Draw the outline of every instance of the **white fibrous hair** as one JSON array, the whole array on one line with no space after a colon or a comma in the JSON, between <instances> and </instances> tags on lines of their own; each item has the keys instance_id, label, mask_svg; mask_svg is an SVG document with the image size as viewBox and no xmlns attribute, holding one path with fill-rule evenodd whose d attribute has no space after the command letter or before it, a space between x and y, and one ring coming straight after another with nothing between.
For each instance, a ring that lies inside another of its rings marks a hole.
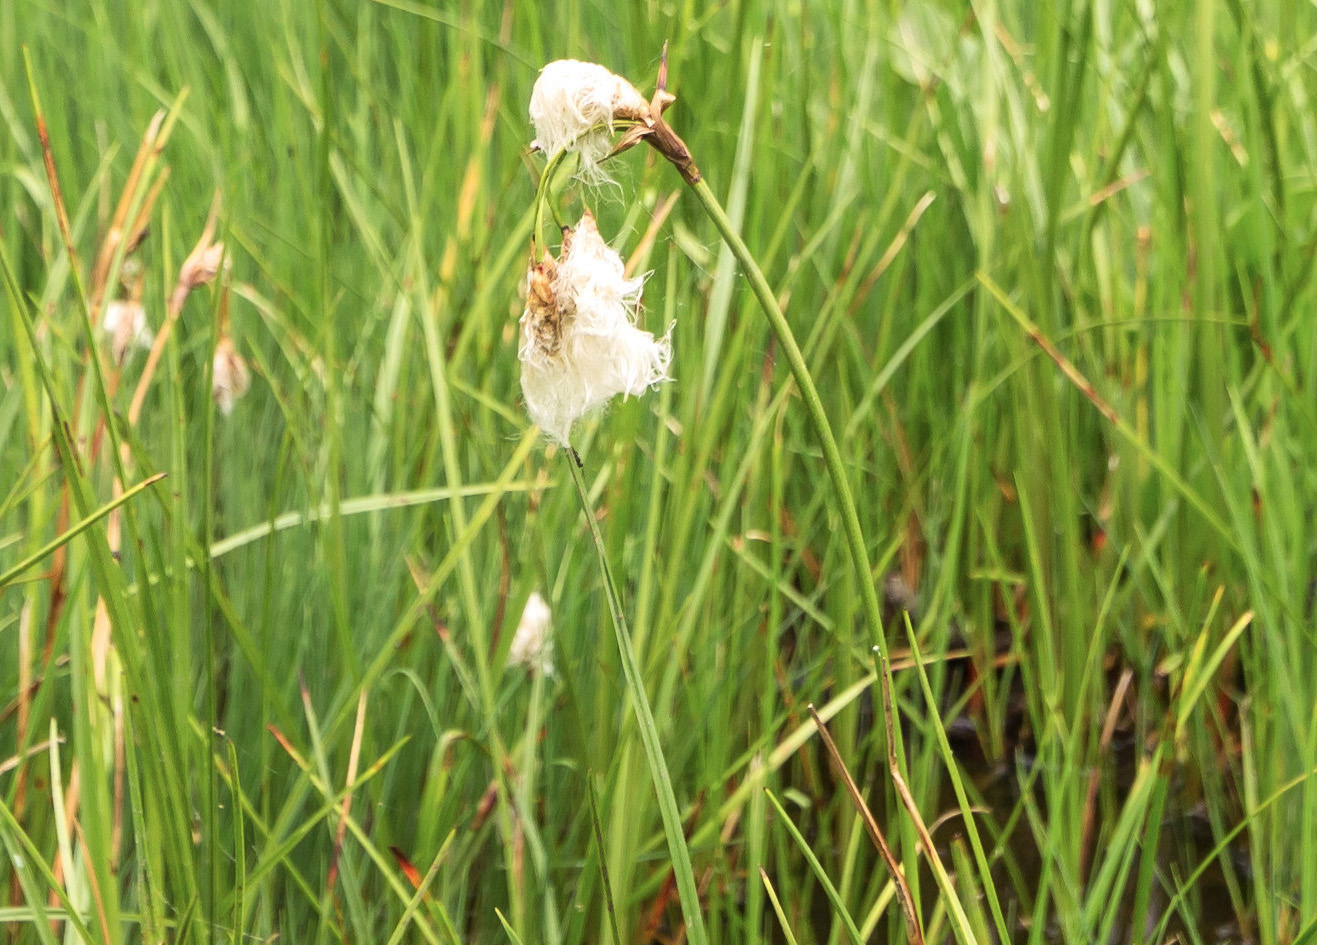
<instances>
[{"instance_id":1,"label":"white fibrous hair","mask_svg":"<svg viewBox=\"0 0 1317 945\"><path fill-rule=\"evenodd\" d=\"M224 335L218 342L213 360L212 371L212 393L215 404L224 416L228 416L232 413L235 403L248 391L250 384L250 375L246 362L238 352L230 336Z\"/></svg>"},{"instance_id":2,"label":"white fibrous hair","mask_svg":"<svg viewBox=\"0 0 1317 945\"><path fill-rule=\"evenodd\" d=\"M611 151L613 126L617 117L629 117L648 121L649 107L642 95L627 81L598 64L571 60L558 60L545 65L533 88L529 111L536 135L535 144L551 159L563 150L574 151L579 155L581 166L579 176L596 184L608 178L597 166Z\"/></svg>"},{"instance_id":3,"label":"white fibrous hair","mask_svg":"<svg viewBox=\"0 0 1317 945\"><path fill-rule=\"evenodd\" d=\"M508 666L519 665L532 669L544 676L552 676L554 672L553 661L553 641L550 631L552 615L550 607L537 590L531 593L525 606L508 653Z\"/></svg>"},{"instance_id":4,"label":"white fibrous hair","mask_svg":"<svg viewBox=\"0 0 1317 945\"><path fill-rule=\"evenodd\" d=\"M567 447L573 423L619 394L637 397L668 377L672 343L667 336L658 338L634 325L644 278L626 279L622 259L602 239L592 217L587 211L576 228L565 235L560 261L548 255L528 273L527 306L521 320L520 362L522 390L531 419L553 440Z\"/></svg>"},{"instance_id":5,"label":"white fibrous hair","mask_svg":"<svg viewBox=\"0 0 1317 945\"><path fill-rule=\"evenodd\" d=\"M102 319L101 329L109 337L114 361L121 364L131 349L138 348L145 350L152 347L154 335L147 321L145 310L138 300L112 300L106 305Z\"/></svg>"}]
</instances>

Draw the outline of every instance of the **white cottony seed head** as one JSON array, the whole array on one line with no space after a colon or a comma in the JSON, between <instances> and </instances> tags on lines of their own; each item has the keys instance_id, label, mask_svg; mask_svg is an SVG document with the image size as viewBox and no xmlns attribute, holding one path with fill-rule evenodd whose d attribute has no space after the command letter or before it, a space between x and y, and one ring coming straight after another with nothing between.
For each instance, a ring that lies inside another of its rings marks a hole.
<instances>
[{"instance_id":1,"label":"white cottony seed head","mask_svg":"<svg viewBox=\"0 0 1317 945\"><path fill-rule=\"evenodd\" d=\"M549 606L538 591L532 593L526 603L508 654L508 665L519 665L531 668L545 676L552 676L554 672L552 660L553 644L550 628L552 615Z\"/></svg>"},{"instance_id":2,"label":"white cottony seed head","mask_svg":"<svg viewBox=\"0 0 1317 945\"><path fill-rule=\"evenodd\" d=\"M643 279L626 279L622 259L602 240L592 216L586 212L576 229L565 235L561 259L555 262L550 256L530 270L526 310L521 319L521 384L530 417L554 440L567 447L573 423L619 394L636 397L667 378L672 348L668 337L657 338L634 325Z\"/></svg>"},{"instance_id":3,"label":"white cottony seed head","mask_svg":"<svg viewBox=\"0 0 1317 945\"><path fill-rule=\"evenodd\" d=\"M642 95L627 81L598 64L571 60L558 60L545 65L534 86L528 111L537 136L535 143L550 159L563 150L576 151L581 163L580 177L593 182L607 179L597 164L611 151L613 126L616 117L629 117L648 121L649 107Z\"/></svg>"},{"instance_id":4,"label":"white cottony seed head","mask_svg":"<svg viewBox=\"0 0 1317 945\"><path fill-rule=\"evenodd\" d=\"M217 407L224 416L230 415L237 400L246 393L250 385L249 370L244 359L237 351L231 337L226 335L221 337L217 345L212 366L212 394Z\"/></svg>"},{"instance_id":5,"label":"white cottony seed head","mask_svg":"<svg viewBox=\"0 0 1317 945\"><path fill-rule=\"evenodd\" d=\"M129 351L134 348L150 349L154 340L154 336L149 326L144 309L140 302L134 300L118 299L109 302L105 307L101 327L103 332L109 336L113 357L116 364L121 364Z\"/></svg>"}]
</instances>

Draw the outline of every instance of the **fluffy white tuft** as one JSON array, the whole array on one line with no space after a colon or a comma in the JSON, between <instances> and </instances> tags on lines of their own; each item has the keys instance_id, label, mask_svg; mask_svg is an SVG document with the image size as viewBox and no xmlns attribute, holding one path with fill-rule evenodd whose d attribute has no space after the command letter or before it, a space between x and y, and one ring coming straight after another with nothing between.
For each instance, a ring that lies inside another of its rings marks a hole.
<instances>
[{"instance_id":1,"label":"fluffy white tuft","mask_svg":"<svg viewBox=\"0 0 1317 945\"><path fill-rule=\"evenodd\" d=\"M621 258L603 240L588 212L564 241L563 255L551 284L558 324L547 338L542 315L529 305L521 320L521 384L530 416L552 439L567 447L573 423L604 404L617 395L638 396L667 378L672 346L668 337L657 338L634 325L643 279L626 279Z\"/></svg>"},{"instance_id":2,"label":"fluffy white tuft","mask_svg":"<svg viewBox=\"0 0 1317 945\"><path fill-rule=\"evenodd\" d=\"M246 393L250 385L250 375L246 362L237 351L231 337L224 335L218 342L214 356L212 368L212 393L214 401L222 414L227 417L232 413L236 401Z\"/></svg>"},{"instance_id":3,"label":"fluffy white tuft","mask_svg":"<svg viewBox=\"0 0 1317 945\"><path fill-rule=\"evenodd\" d=\"M109 336L113 358L116 363L121 363L132 348L150 349L155 338L149 326L143 306L137 301L120 299L111 301L106 305L102 319L101 330Z\"/></svg>"},{"instance_id":4,"label":"fluffy white tuft","mask_svg":"<svg viewBox=\"0 0 1317 945\"><path fill-rule=\"evenodd\" d=\"M550 631L552 615L550 607L537 590L529 596L509 650L508 666L518 665L530 668L544 676L552 676L554 672L553 661L553 643Z\"/></svg>"},{"instance_id":5,"label":"fluffy white tuft","mask_svg":"<svg viewBox=\"0 0 1317 945\"><path fill-rule=\"evenodd\" d=\"M597 166L611 151L614 119L620 115L649 116L648 103L630 83L598 64L571 60L558 60L545 65L534 85L529 110L536 136L536 143L550 159L563 150L578 152L581 164L580 177L592 182L599 182L608 178Z\"/></svg>"}]
</instances>

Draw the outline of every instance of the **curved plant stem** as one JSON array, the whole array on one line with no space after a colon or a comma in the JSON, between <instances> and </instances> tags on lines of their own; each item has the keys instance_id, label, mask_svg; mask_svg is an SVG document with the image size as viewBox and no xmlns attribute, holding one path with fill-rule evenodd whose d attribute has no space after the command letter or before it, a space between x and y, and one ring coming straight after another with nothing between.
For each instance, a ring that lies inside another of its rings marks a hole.
<instances>
[{"instance_id":1,"label":"curved plant stem","mask_svg":"<svg viewBox=\"0 0 1317 945\"><path fill-rule=\"evenodd\" d=\"M770 323L779 345L784 351L815 431L840 508L847 545L860 588L863 607L872 643L877 646L884 666L887 652L878 597L872 575L864 538L840 453L824 408L803 355L787 321L766 279L705 180L700 179L690 185L741 266ZM883 673L884 687L888 681Z\"/></svg>"},{"instance_id":2,"label":"curved plant stem","mask_svg":"<svg viewBox=\"0 0 1317 945\"><path fill-rule=\"evenodd\" d=\"M657 729L645 690L618 592L607 558L604 542L591 506L581 471L573 451L564 452L598 556L627 688L637 717L639 731L656 792L690 945L709 945L702 918L696 882L669 773L661 748Z\"/></svg>"}]
</instances>

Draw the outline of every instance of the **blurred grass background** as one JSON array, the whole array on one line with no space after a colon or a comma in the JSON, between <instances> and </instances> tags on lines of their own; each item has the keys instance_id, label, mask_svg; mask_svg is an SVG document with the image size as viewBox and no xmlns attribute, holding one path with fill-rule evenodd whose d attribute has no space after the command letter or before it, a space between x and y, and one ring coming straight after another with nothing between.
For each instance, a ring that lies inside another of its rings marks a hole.
<instances>
[{"instance_id":1,"label":"blurred grass background","mask_svg":"<svg viewBox=\"0 0 1317 945\"><path fill-rule=\"evenodd\" d=\"M893 790L854 579L804 417L746 284L677 176L640 148L611 163L619 186L564 195L567 219L589 206L647 282L647 327L674 325L674 382L582 426L579 447L637 643L715 941L889 941L905 935L887 875L810 731L806 703L819 705L915 886L929 940L994 941L991 886L1012 941L1309 941L1317 908L1317 655L1313 618L1317 333L1314 295L1317 11L1305 2L822 3L202 3L0 2L0 239L8 272L0 346L0 572L19 563L130 485L160 471L169 476L0 587L0 921L14 941L609 941L603 864L625 941L680 941L682 931L656 804L623 689L596 562L561 456L538 440L519 406L516 330L538 168L525 108L540 65L561 56L598 60L650 93L666 39L674 124L761 262L804 347L848 460L875 573L887 589L908 782L949 866L957 896L939 894ZM230 273L188 298L135 423L128 406L146 357L130 353L119 381L101 337L91 271L152 115L166 109L167 140L144 179L160 184L137 260L154 329L218 191ZM524 601L539 589L554 607L555 677L504 665ZM228 330L253 371L252 389L226 418L210 405L211 352ZM971 859L937 735L950 734L990 865ZM23 58L26 48L71 226L73 261L60 234ZM934 699L926 700L897 622L909 606ZM598 791L601 847L584 800ZM801 831L795 841L762 786Z\"/></svg>"}]
</instances>

